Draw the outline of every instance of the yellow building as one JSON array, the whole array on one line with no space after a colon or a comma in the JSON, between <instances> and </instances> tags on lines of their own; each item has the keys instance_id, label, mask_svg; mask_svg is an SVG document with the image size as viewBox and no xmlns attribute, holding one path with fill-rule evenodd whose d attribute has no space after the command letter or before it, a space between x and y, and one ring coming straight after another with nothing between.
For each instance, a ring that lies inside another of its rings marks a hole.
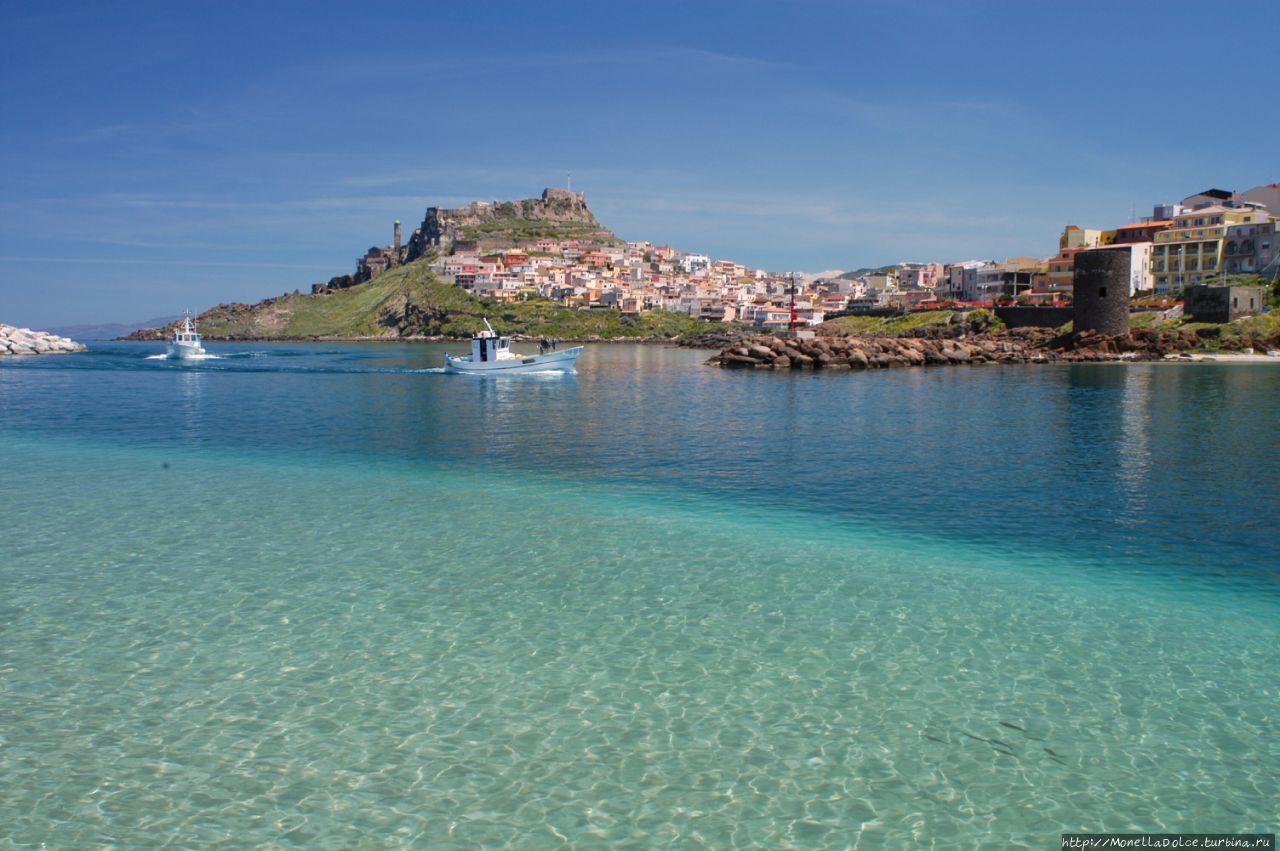
<instances>
[{"instance_id":1,"label":"yellow building","mask_svg":"<svg viewBox=\"0 0 1280 851\"><path fill-rule=\"evenodd\" d=\"M1097 229L1084 229L1074 225L1067 225L1060 236L1059 243L1060 250L1073 249L1095 248L1101 246L1103 230Z\"/></svg>"},{"instance_id":2,"label":"yellow building","mask_svg":"<svg viewBox=\"0 0 1280 851\"><path fill-rule=\"evenodd\" d=\"M1002 265L1003 268L1009 271L1036 273L1043 273L1046 269L1047 265L1045 260L1039 258L1028 256L1009 257Z\"/></svg>"},{"instance_id":3,"label":"yellow building","mask_svg":"<svg viewBox=\"0 0 1280 851\"><path fill-rule=\"evenodd\" d=\"M898 283L897 269L889 269L882 273L869 274L866 278L868 290L880 292L897 292L899 288Z\"/></svg>"},{"instance_id":4,"label":"yellow building","mask_svg":"<svg viewBox=\"0 0 1280 851\"><path fill-rule=\"evenodd\" d=\"M1249 208L1209 206L1177 216L1172 228L1154 234L1151 267L1156 292L1182 289L1186 286L1199 284L1222 273L1223 247L1228 225L1268 222L1269 216L1265 211Z\"/></svg>"}]
</instances>

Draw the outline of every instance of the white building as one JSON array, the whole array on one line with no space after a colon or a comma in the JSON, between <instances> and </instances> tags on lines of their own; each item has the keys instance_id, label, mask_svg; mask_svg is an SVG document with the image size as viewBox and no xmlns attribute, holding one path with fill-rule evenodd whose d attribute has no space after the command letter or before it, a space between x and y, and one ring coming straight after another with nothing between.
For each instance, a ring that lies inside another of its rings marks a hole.
<instances>
[{"instance_id":1,"label":"white building","mask_svg":"<svg viewBox=\"0 0 1280 851\"><path fill-rule=\"evenodd\" d=\"M965 293L976 291L977 279L977 268L986 265L993 265L991 261L972 260L948 265L944 274L942 287L945 297L952 300L977 300L966 298Z\"/></svg>"},{"instance_id":2,"label":"white building","mask_svg":"<svg viewBox=\"0 0 1280 851\"><path fill-rule=\"evenodd\" d=\"M707 271L711 265L711 261L708 256L699 254L685 254L680 261L680 266L686 274L692 275Z\"/></svg>"},{"instance_id":3,"label":"white building","mask_svg":"<svg viewBox=\"0 0 1280 851\"><path fill-rule=\"evenodd\" d=\"M1273 183L1256 187L1242 193L1237 197L1240 202L1256 204L1264 206L1271 215L1280 216L1280 183Z\"/></svg>"},{"instance_id":4,"label":"white building","mask_svg":"<svg viewBox=\"0 0 1280 851\"><path fill-rule=\"evenodd\" d=\"M1004 283L1004 276L1005 270L1003 265L991 263L974 268L972 278L966 277L966 287L964 301L981 301L992 300L1001 294ZM972 283L970 288L970 279Z\"/></svg>"},{"instance_id":5,"label":"white building","mask_svg":"<svg viewBox=\"0 0 1280 851\"><path fill-rule=\"evenodd\" d=\"M1139 292L1149 292L1154 291L1155 284L1152 272L1152 254L1153 242L1138 242L1107 246L1110 251L1119 248L1129 248L1131 253L1130 258L1130 279L1129 294L1131 298Z\"/></svg>"},{"instance_id":6,"label":"white building","mask_svg":"<svg viewBox=\"0 0 1280 851\"><path fill-rule=\"evenodd\" d=\"M1227 227L1224 249L1224 266L1227 274L1254 273L1275 279L1280 278L1280 219L1266 222L1259 222L1234 224Z\"/></svg>"}]
</instances>

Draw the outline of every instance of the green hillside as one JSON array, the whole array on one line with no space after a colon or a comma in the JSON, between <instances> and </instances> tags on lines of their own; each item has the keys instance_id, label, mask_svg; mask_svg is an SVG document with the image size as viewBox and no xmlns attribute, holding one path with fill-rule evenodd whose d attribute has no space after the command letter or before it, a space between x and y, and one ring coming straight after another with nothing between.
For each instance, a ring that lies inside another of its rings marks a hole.
<instances>
[{"instance_id":1,"label":"green hillside","mask_svg":"<svg viewBox=\"0 0 1280 851\"><path fill-rule=\"evenodd\" d=\"M396 338L431 336L468 336L482 328L486 316L497 332L576 339L596 336L607 339L667 339L715 330L718 326L706 324L684 314L658 311L627 317L614 310L574 310L544 299L505 304L478 298L457 287L438 281L423 260L393 268L367 283L328 294L286 294L254 305L234 304L216 306L199 317L200 329L207 339Z\"/></svg>"},{"instance_id":2,"label":"green hillside","mask_svg":"<svg viewBox=\"0 0 1280 851\"><path fill-rule=\"evenodd\" d=\"M881 317L876 316L854 315L840 317L825 322L822 327L842 333L847 333L895 336L907 331L932 325L945 326L950 322L953 312L949 310L937 310L904 314L899 316Z\"/></svg>"}]
</instances>

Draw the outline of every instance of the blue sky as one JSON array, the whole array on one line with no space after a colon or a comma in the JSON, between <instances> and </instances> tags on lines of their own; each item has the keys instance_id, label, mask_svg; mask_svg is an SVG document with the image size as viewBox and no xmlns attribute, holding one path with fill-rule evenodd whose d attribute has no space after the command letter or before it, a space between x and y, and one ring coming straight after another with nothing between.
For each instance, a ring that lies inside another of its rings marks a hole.
<instances>
[{"instance_id":1,"label":"blue sky","mask_svg":"<svg viewBox=\"0 0 1280 851\"><path fill-rule=\"evenodd\" d=\"M428 205L532 196L572 175L602 221L624 238L654 240L774 270L848 268L899 261L1052 254L1064 223L1107 228L1209 186L1240 190L1280 179L1280 120L1269 81L1280 3L1234 4L1228 13L1180 2L1076 3L897 0L890 2L699 2L265 3L210 2L21 4L2 0L0 15L7 46L0 59L0 322L38 327L81 322L131 322L229 301L253 301L348 272L366 247L389 242L394 218L413 230Z\"/></svg>"}]
</instances>

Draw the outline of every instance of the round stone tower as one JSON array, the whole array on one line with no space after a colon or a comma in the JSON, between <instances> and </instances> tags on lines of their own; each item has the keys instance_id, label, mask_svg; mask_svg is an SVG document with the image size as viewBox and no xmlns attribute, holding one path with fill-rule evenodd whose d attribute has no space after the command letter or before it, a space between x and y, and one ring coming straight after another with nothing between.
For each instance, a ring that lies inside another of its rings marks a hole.
<instances>
[{"instance_id":1,"label":"round stone tower","mask_svg":"<svg viewBox=\"0 0 1280 851\"><path fill-rule=\"evenodd\" d=\"M1129 334L1129 294L1131 251L1129 246L1086 250L1076 254L1074 260L1073 324L1074 332L1093 331L1112 336Z\"/></svg>"}]
</instances>

